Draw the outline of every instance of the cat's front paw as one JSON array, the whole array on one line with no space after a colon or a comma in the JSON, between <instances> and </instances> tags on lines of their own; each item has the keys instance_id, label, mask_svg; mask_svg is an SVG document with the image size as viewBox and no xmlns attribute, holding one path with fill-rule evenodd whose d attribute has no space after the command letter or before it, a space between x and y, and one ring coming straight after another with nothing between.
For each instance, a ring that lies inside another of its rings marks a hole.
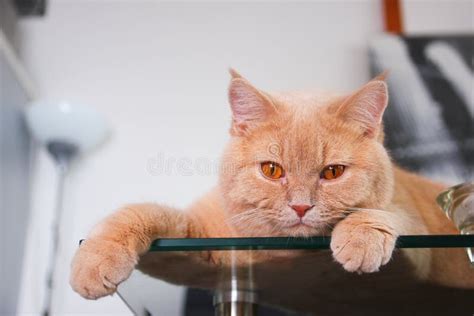
<instances>
[{"instance_id":1,"label":"cat's front paw","mask_svg":"<svg viewBox=\"0 0 474 316\"><path fill-rule=\"evenodd\" d=\"M112 294L116 291L117 286L123 281L128 278L137 262L137 256L129 252L124 246L117 243L105 240L95 239L90 239L83 242L77 251L73 259L71 267L70 284L75 291L85 298L90 299L95 299Z\"/></svg>"},{"instance_id":2,"label":"cat's front paw","mask_svg":"<svg viewBox=\"0 0 474 316\"><path fill-rule=\"evenodd\" d=\"M366 273L377 272L381 266L389 262L392 255L397 237L393 229L388 226L381 223L366 221L357 217L353 219L349 217L337 224L332 233L332 237L330 246L336 261L343 265L344 269L351 272Z\"/></svg>"}]
</instances>

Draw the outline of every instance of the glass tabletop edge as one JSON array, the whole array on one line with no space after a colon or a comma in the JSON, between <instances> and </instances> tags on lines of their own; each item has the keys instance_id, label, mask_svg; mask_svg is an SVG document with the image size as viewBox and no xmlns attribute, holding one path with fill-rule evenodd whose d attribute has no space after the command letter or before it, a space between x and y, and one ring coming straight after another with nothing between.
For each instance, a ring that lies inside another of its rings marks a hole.
<instances>
[{"instance_id":1,"label":"glass tabletop edge","mask_svg":"<svg viewBox=\"0 0 474 316\"><path fill-rule=\"evenodd\" d=\"M207 251L212 250L216 251L225 250L269 250L314 249L329 249L331 238L330 236L314 236L310 237L255 237L233 238L164 238L155 240L150 246L149 251ZM474 235L403 235L398 237L396 245L397 248L459 248L474 247Z\"/></svg>"}]
</instances>

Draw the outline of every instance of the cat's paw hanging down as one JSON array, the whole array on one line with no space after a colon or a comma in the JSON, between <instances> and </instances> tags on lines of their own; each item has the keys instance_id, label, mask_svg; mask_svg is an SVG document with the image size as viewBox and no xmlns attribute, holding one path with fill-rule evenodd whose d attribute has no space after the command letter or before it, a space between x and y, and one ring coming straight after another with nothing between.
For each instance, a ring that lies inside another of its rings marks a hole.
<instances>
[{"instance_id":1,"label":"cat's paw hanging down","mask_svg":"<svg viewBox=\"0 0 474 316\"><path fill-rule=\"evenodd\" d=\"M123 281L128 278L137 262L138 256L127 250L124 246L114 242L98 239L89 239L82 243L72 262L70 283L73 289L82 296L89 299L95 299L112 294L116 291L117 286Z\"/></svg>"},{"instance_id":2,"label":"cat's paw hanging down","mask_svg":"<svg viewBox=\"0 0 474 316\"><path fill-rule=\"evenodd\" d=\"M394 228L384 220L384 216L380 214L377 216L371 216L371 212L361 211L362 212L352 214L342 221L337 224L332 233L331 248L335 260L342 264L345 270L352 272L365 273L377 272L381 266L389 262L392 255L397 237L397 234Z\"/></svg>"},{"instance_id":3,"label":"cat's paw hanging down","mask_svg":"<svg viewBox=\"0 0 474 316\"><path fill-rule=\"evenodd\" d=\"M188 223L186 216L175 209L168 207L151 203L128 205L107 217L94 228L86 240L81 244L72 261L70 283L73 289L85 298L96 299L114 293L118 285L129 277L133 269L139 260L139 256L148 251L151 241L159 237L176 237L182 238L187 237Z\"/></svg>"}]
</instances>

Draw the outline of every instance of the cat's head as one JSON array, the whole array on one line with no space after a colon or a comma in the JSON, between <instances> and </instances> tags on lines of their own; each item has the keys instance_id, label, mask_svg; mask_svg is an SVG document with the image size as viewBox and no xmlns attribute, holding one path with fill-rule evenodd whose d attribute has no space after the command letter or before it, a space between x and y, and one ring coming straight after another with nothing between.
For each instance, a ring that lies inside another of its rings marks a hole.
<instances>
[{"instance_id":1,"label":"cat's head","mask_svg":"<svg viewBox=\"0 0 474 316\"><path fill-rule=\"evenodd\" d=\"M382 116L388 101L387 86L383 79L376 78L349 95L339 96L318 93L314 94L290 93L270 94L257 89L235 71L231 71L232 77L229 89L229 100L232 112L231 140L224 153L220 177L220 185L226 209L229 213L229 222L241 235L256 236L276 236L281 235L306 236L326 233L335 223L343 218L350 207L373 208L382 208L390 201L392 194L393 178L390 159L383 145Z\"/></svg>"}]
</instances>

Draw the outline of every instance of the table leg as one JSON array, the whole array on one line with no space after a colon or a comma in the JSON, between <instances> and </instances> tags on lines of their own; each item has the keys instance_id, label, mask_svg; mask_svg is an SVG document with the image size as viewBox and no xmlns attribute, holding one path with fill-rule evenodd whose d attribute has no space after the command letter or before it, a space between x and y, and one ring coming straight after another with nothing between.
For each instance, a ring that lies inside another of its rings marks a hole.
<instances>
[{"instance_id":1,"label":"table leg","mask_svg":"<svg viewBox=\"0 0 474 316\"><path fill-rule=\"evenodd\" d=\"M241 290L232 289L230 290L217 290L214 295L214 300L215 316L257 316L257 295L255 291Z\"/></svg>"}]
</instances>

